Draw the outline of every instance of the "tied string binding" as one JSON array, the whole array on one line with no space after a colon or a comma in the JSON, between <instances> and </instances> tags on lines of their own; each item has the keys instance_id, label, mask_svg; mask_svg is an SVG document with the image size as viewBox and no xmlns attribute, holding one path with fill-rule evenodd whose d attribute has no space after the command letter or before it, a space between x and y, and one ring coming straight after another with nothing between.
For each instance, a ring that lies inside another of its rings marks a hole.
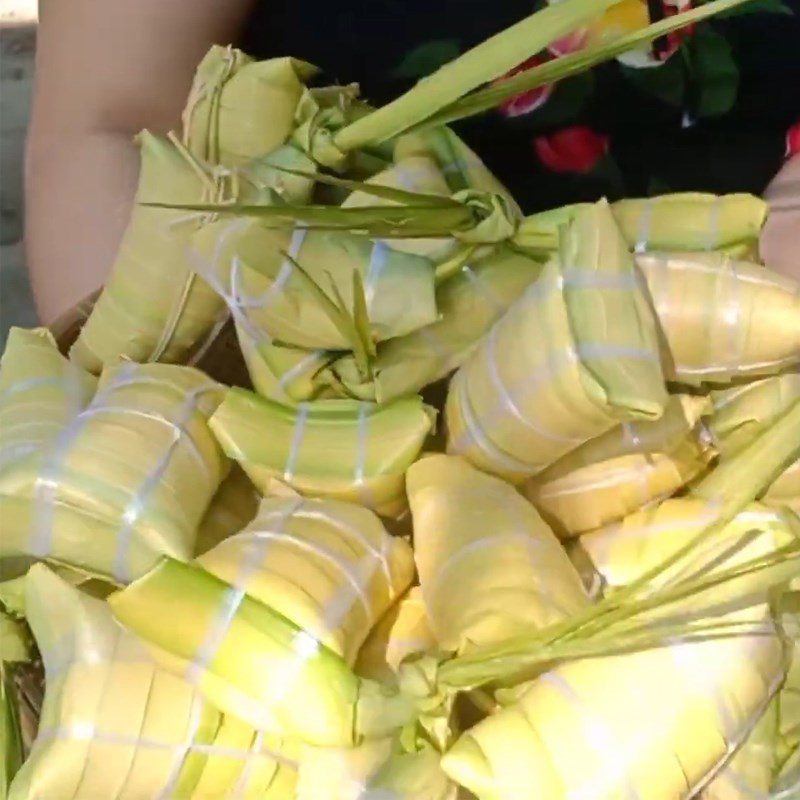
<instances>
[{"instance_id":1,"label":"tied string binding","mask_svg":"<svg viewBox=\"0 0 800 800\"><path fill-rule=\"evenodd\" d=\"M45 460L33 490L34 514L31 547L31 553L42 560L53 554L56 508L65 502L57 498L64 477L63 472L69 452L84 431L88 422L99 415L115 414L140 416L172 429L173 435L167 447L158 459L154 468L134 491L120 515L120 522L115 532L116 548L112 571L113 577L121 584L127 584L132 579L127 558L132 538L152 496L159 486L179 445L186 444L191 450L207 481L211 480L210 472L197 445L185 427L196 412L202 395L220 390L216 384L209 382L185 394L181 391L183 399L175 419L125 403L116 405L109 402L113 395L122 388L140 385L163 386L170 385L165 382L137 374L137 365L124 363L106 387L100 390L87 408L79 410L58 436Z\"/></svg>"},{"instance_id":2,"label":"tied string binding","mask_svg":"<svg viewBox=\"0 0 800 800\"><path fill-rule=\"evenodd\" d=\"M236 538L249 539L250 546L241 562L237 575L226 591L216 617L185 673L186 679L195 686L199 684L215 658L240 607L248 593L249 584L268 559L270 545L279 542L310 551L333 565L345 578L324 611L322 629L326 635L332 633L352 610L354 603L359 602L365 611L368 627L374 623L372 610L367 591L378 567L384 572L391 600L395 599L384 541L380 550L376 550L361 533L335 516L320 508L320 504L298 497L287 503L282 509L260 514L255 523L266 523L275 518L269 526L262 529L245 531ZM357 562L354 570L337 555L321 545L287 531L287 524L295 517L325 520L349 535L354 534L367 551ZM306 631L300 629L294 637L291 647L294 658L287 659L284 669L274 671L270 678L270 703L279 704L292 690L302 671L297 666L315 656L322 645L319 639Z\"/></svg>"},{"instance_id":3,"label":"tied string binding","mask_svg":"<svg viewBox=\"0 0 800 800\"><path fill-rule=\"evenodd\" d=\"M535 393L542 387L557 379L564 366L594 360L624 357L648 360L655 358L651 352L632 348L624 348L602 343L580 343L568 342L563 350L557 353L549 352L546 361L527 373L523 381L517 386L507 387L500 374L498 364L498 338L509 324L509 317L514 313L512 309L494 325L481 345L492 384L498 396L492 410L479 419L469 399L467 377L471 364L469 360L456 375L451 385L456 394L464 428L463 433L451 443L450 448L454 453L461 453L473 446L481 450L491 461L513 472L532 474L548 466L552 459L534 464L524 462L514 457L495 444L488 432L499 417L509 415L544 439L566 445L579 445L582 440L542 428L540 419L534 420L524 413L515 399L519 392ZM529 287L519 302L539 304L555 291L572 286L583 288L590 285L608 286L610 280L602 275L597 283L588 273L578 276L567 272L555 281L543 276ZM618 284L628 286L627 280L620 277Z\"/></svg>"},{"instance_id":4,"label":"tied string binding","mask_svg":"<svg viewBox=\"0 0 800 800\"><path fill-rule=\"evenodd\" d=\"M203 204L232 205L236 203L239 197L241 188L239 171L218 165L212 166L201 163L174 134L170 132L169 139L200 179L202 188L199 202ZM174 303L158 340L147 360L151 362L159 361L163 356L172 342L187 306L198 275L193 270L189 270ZM218 216L210 212L195 212L172 220L168 226L168 234L177 227L192 223L201 223L213 221ZM227 314L217 320L193 357L193 363L197 362L207 351L225 324Z\"/></svg>"}]
</instances>

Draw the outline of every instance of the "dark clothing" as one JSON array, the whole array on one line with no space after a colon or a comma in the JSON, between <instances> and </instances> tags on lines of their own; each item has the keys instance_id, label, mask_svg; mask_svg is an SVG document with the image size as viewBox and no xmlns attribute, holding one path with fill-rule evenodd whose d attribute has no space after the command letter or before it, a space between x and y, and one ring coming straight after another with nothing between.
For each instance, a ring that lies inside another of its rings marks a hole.
<instances>
[{"instance_id":1,"label":"dark clothing","mask_svg":"<svg viewBox=\"0 0 800 800\"><path fill-rule=\"evenodd\" d=\"M769 10L737 14L702 24L684 35L680 48L660 65L639 70L614 61L556 86L545 102L533 110L511 116L502 108L456 124L457 130L512 191L527 211L605 196L642 195L684 190L761 192L784 160L787 130L800 119L800 0L783 0L787 13L780 13L778 0L758 0L752 5ZM327 81L359 82L365 98L378 105L390 100L444 62L532 12L531 0L267 0L256 11L241 45L254 56L293 55L323 67ZM588 169L579 158L573 167L555 164L543 156L535 141L576 125L599 134L609 150Z\"/></svg>"}]
</instances>

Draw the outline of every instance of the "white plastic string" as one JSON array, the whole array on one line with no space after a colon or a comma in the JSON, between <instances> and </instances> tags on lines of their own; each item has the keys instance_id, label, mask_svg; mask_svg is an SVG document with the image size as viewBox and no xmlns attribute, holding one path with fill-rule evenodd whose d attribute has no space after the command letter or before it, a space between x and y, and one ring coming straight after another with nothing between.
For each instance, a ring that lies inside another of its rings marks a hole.
<instances>
[{"instance_id":1,"label":"white plastic string","mask_svg":"<svg viewBox=\"0 0 800 800\"><path fill-rule=\"evenodd\" d=\"M646 484L647 476L656 468L652 462L647 462L643 465L639 464L625 468L609 469L599 477L591 481L582 481L578 484L550 488L539 491L538 496L543 499L561 498L592 491L614 488L627 483L640 480ZM653 499L649 495L643 498L649 501Z\"/></svg>"},{"instance_id":2,"label":"white plastic string","mask_svg":"<svg viewBox=\"0 0 800 800\"><path fill-rule=\"evenodd\" d=\"M457 454L464 454L473 446L477 447L494 464L500 464L502 469L517 473L528 474L532 468L527 463L520 461L498 448L485 432L478 421L471 406L466 388L465 374L459 370L451 381L450 390L454 395L464 428L463 434L456 439L451 438L448 447L448 451Z\"/></svg>"},{"instance_id":3,"label":"white plastic string","mask_svg":"<svg viewBox=\"0 0 800 800\"><path fill-rule=\"evenodd\" d=\"M292 517L311 519L325 522L345 533L349 537L357 542L379 562L390 590L393 584L390 567L386 552L389 540L388 535L381 537L381 546L379 550L360 529L330 511L329 504L322 501L309 500L293 512ZM277 509L264 509L259 514L259 519L263 520L284 513Z\"/></svg>"},{"instance_id":4,"label":"white plastic string","mask_svg":"<svg viewBox=\"0 0 800 800\"><path fill-rule=\"evenodd\" d=\"M375 299L376 292L380 277L387 265L390 252L390 248L381 240L374 240L372 246L369 259L366 277L364 283L364 293L368 312L371 312Z\"/></svg>"},{"instance_id":5,"label":"white plastic string","mask_svg":"<svg viewBox=\"0 0 800 800\"><path fill-rule=\"evenodd\" d=\"M15 395L21 393L46 386L60 387L63 386L64 376L60 375L48 375L28 378L17 382L0 391L0 404L4 404Z\"/></svg>"},{"instance_id":6,"label":"white plastic string","mask_svg":"<svg viewBox=\"0 0 800 800\"><path fill-rule=\"evenodd\" d=\"M316 369L320 359L326 355L326 351L322 350L313 350L294 366L281 375L278 384L281 390L286 393L288 388L294 380L308 373L312 368Z\"/></svg>"},{"instance_id":7,"label":"white plastic string","mask_svg":"<svg viewBox=\"0 0 800 800\"><path fill-rule=\"evenodd\" d=\"M535 306L546 298L554 289L554 282L560 289L570 285L570 277L559 274L550 281L538 281L531 285L510 312L500 319L480 345L484 350L492 382L499 395L494 407L479 418L465 400L469 397L466 374L473 364L468 361L455 377L451 386L458 388L464 429L462 436L450 442L452 452L462 453L468 450L471 441L488 455L493 462L507 465L512 457L496 445L488 432L493 422L509 413L516 419L542 436L569 444L579 445L582 440L573 437L562 439L555 433L545 434L523 415L513 399L517 389L524 389L525 394L536 393L541 385L547 386L566 364L582 361L627 358L654 362L658 360L658 355L645 349L604 343L574 345L570 341L564 352L546 354L546 361L528 374L518 387L507 387L501 382L494 355L498 330L513 323L513 315L523 309L530 313L530 306ZM553 458L537 464L525 463L523 467L509 468L515 472L531 474L551 463ZM492 457L491 450L500 454L499 458Z\"/></svg>"},{"instance_id":8,"label":"white plastic string","mask_svg":"<svg viewBox=\"0 0 800 800\"><path fill-rule=\"evenodd\" d=\"M295 226L292 233L288 250L289 258L284 259L279 270L274 282L270 288L261 309L269 308L275 301L280 294L282 294L289 280L294 269L292 260L297 261L299 258L299 254L308 232L308 228Z\"/></svg>"},{"instance_id":9,"label":"white plastic string","mask_svg":"<svg viewBox=\"0 0 800 800\"><path fill-rule=\"evenodd\" d=\"M647 251L651 234L655 203L656 201L654 197L648 197L643 204L640 222L640 226L634 250L635 253L643 253Z\"/></svg>"},{"instance_id":10,"label":"white plastic string","mask_svg":"<svg viewBox=\"0 0 800 800\"><path fill-rule=\"evenodd\" d=\"M743 320L743 302L742 291L743 283L739 278L736 262L732 258L726 256L723 262L725 269L721 271L721 280L728 289L728 300L722 316L728 329L728 362L727 371L735 376L740 370L740 364L744 361L745 341L745 336L740 335L740 327Z\"/></svg>"},{"instance_id":11,"label":"white plastic string","mask_svg":"<svg viewBox=\"0 0 800 800\"><path fill-rule=\"evenodd\" d=\"M213 660L227 633L229 628L247 593L247 588L252 578L261 567L267 551L269 539L256 540L255 545L240 567L234 581L226 590L217 613L204 640L200 645L194 658L186 670L186 677L189 682L196 686ZM304 502L303 498L297 498L287 503L279 525L275 530L282 530L296 509L300 508Z\"/></svg>"},{"instance_id":12,"label":"white plastic string","mask_svg":"<svg viewBox=\"0 0 800 800\"><path fill-rule=\"evenodd\" d=\"M374 405L365 401L359 404L357 423L356 457L354 469L354 482L357 487L363 486L365 481L365 470L367 455L368 433L369 419Z\"/></svg>"},{"instance_id":13,"label":"white plastic string","mask_svg":"<svg viewBox=\"0 0 800 800\"><path fill-rule=\"evenodd\" d=\"M707 238L705 248L708 252L714 250L721 245L720 229L720 225L722 209L722 204L725 198L721 195L716 195L710 205L707 233Z\"/></svg>"},{"instance_id":14,"label":"white plastic string","mask_svg":"<svg viewBox=\"0 0 800 800\"><path fill-rule=\"evenodd\" d=\"M294 477L295 469L307 422L310 410L310 403L304 402L298 405L290 447L283 474L283 480L287 483L291 483Z\"/></svg>"},{"instance_id":15,"label":"white plastic string","mask_svg":"<svg viewBox=\"0 0 800 800\"><path fill-rule=\"evenodd\" d=\"M499 396L499 403L503 406L504 412L508 412L522 424L544 439L565 444L579 445L582 441L574 437L570 437L558 434L541 427L523 413L505 384L499 370L497 335L500 325L495 325L491 329L482 348L486 355L486 361L491 381ZM530 387L526 385L526 389L531 389L535 392L539 385L548 381L554 374L548 371L546 375L542 375L541 379L535 379Z\"/></svg>"},{"instance_id":16,"label":"white plastic string","mask_svg":"<svg viewBox=\"0 0 800 800\"><path fill-rule=\"evenodd\" d=\"M246 531L239 535L241 542L250 539L261 541L269 540L287 544L316 556L335 567L352 587L363 608L370 625L373 625L372 611L368 597L359 581L359 576L354 574L346 560L322 544L295 535L285 531L254 530Z\"/></svg>"},{"instance_id":17,"label":"white plastic string","mask_svg":"<svg viewBox=\"0 0 800 800\"><path fill-rule=\"evenodd\" d=\"M510 542L523 545L526 550L539 551L543 550L543 543L526 530L516 530L500 533L494 533L466 543L456 549L443 563L432 580L422 583L423 593L426 597L426 602L429 606L441 588L448 588L444 585L447 577L462 561L476 552L480 552L506 542Z\"/></svg>"},{"instance_id":18,"label":"white plastic string","mask_svg":"<svg viewBox=\"0 0 800 800\"><path fill-rule=\"evenodd\" d=\"M481 277L481 273L475 271L470 265L466 264L461 267L461 272L472 286L478 295L486 300L497 316L503 314L509 305L498 299L491 286Z\"/></svg>"},{"instance_id":19,"label":"white plastic string","mask_svg":"<svg viewBox=\"0 0 800 800\"><path fill-rule=\"evenodd\" d=\"M131 382L131 377L135 371L135 365L124 363L118 369L116 374L106 387L98 392L89 408L77 413L64 428L55 440L49 452L43 461L41 470L34 483L32 494L34 505L34 515L31 536L31 555L40 558L44 558L50 555L54 531L53 527L57 493L60 485L60 478L67 455L95 410L103 405L103 401L120 387Z\"/></svg>"},{"instance_id":20,"label":"white plastic string","mask_svg":"<svg viewBox=\"0 0 800 800\"><path fill-rule=\"evenodd\" d=\"M631 773L631 765L626 753L628 748L622 747L613 729L605 720L594 715L585 701L578 694L569 682L557 672L551 671L541 676L540 680L552 688L571 706L575 709L579 723L582 737L597 757L598 773L592 778L588 778L592 785L583 785L570 790L568 794L569 800L595 800L598 796L598 779L600 784L599 795L604 794L609 787L621 788L628 800L644 800L633 784Z\"/></svg>"},{"instance_id":21,"label":"white plastic string","mask_svg":"<svg viewBox=\"0 0 800 800\"><path fill-rule=\"evenodd\" d=\"M263 563L271 537L253 540L256 545L241 566L233 584L227 589L217 616L186 672L187 680L195 684L210 665L247 593L247 585ZM306 631L300 629L294 638L292 647L296 660L286 659L283 665L276 665L269 677L269 688L268 701L272 706L280 702L292 689L300 677L302 670L298 668L297 660L305 661L313 657L320 649L321 643ZM324 614L323 626L328 633L336 628L352 607L356 597L347 585L343 585L337 592ZM361 579L357 584L365 586L375 572L376 560L368 553L359 563L356 572ZM282 526L271 534L285 532L285 524L305 502L303 498L297 498L295 503L287 504Z\"/></svg>"},{"instance_id":22,"label":"white plastic string","mask_svg":"<svg viewBox=\"0 0 800 800\"><path fill-rule=\"evenodd\" d=\"M172 439L153 469L134 493L121 515L122 524L116 534L116 545L113 568L114 577L122 584L127 584L131 578L127 556L135 528L146 508L152 494L159 486L179 445L189 441L204 468L206 479L210 478L208 468L201 456L195 442L187 435L186 426L197 412L197 404L204 394L220 391L218 385L210 383L201 386L188 393L179 410L175 422L163 417L154 418L172 427L173 434Z\"/></svg>"}]
</instances>

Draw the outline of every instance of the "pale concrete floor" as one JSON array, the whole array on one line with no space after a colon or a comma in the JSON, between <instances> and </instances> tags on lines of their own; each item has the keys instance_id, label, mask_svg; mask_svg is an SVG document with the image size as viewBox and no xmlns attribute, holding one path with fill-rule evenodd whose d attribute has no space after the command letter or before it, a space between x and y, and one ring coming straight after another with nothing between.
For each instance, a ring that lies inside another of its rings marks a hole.
<instances>
[{"instance_id":1,"label":"pale concrete floor","mask_svg":"<svg viewBox=\"0 0 800 800\"><path fill-rule=\"evenodd\" d=\"M22 173L24 140L29 114L34 69L35 25L24 23L20 20L30 19L34 3L18 0L3 1L0 7L0 347L4 346L8 328L14 325L30 326L36 324L20 239L22 235Z\"/></svg>"}]
</instances>

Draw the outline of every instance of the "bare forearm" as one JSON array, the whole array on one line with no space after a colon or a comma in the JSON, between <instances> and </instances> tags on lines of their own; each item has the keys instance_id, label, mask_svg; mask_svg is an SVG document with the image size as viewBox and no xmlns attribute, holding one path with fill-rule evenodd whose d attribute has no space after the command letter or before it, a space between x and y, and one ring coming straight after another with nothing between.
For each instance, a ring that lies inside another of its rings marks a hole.
<instances>
[{"instance_id":1,"label":"bare forearm","mask_svg":"<svg viewBox=\"0 0 800 800\"><path fill-rule=\"evenodd\" d=\"M102 285L112 264L132 206L138 175L138 152L129 134L110 131L99 131L55 141L30 142L26 167L26 252L35 300L41 321L49 323Z\"/></svg>"},{"instance_id":2,"label":"bare forearm","mask_svg":"<svg viewBox=\"0 0 800 800\"><path fill-rule=\"evenodd\" d=\"M761 253L769 267L794 278L800 281L800 155L794 155L784 166L770 185L765 195L770 205L770 214L761 241Z\"/></svg>"},{"instance_id":3,"label":"bare forearm","mask_svg":"<svg viewBox=\"0 0 800 800\"><path fill-rule=\"evenodd\" d=\"M103 284L111 267L132 206L138 174L138 154L132 138L143 127L162 134L180 126L180 116L196 65L210 45L234 40L253 0L40 0L40 23L37 46L36 83L26 162L26 250L36 302L42 320L47 323Z\"/></svg>"}]
</instances>

